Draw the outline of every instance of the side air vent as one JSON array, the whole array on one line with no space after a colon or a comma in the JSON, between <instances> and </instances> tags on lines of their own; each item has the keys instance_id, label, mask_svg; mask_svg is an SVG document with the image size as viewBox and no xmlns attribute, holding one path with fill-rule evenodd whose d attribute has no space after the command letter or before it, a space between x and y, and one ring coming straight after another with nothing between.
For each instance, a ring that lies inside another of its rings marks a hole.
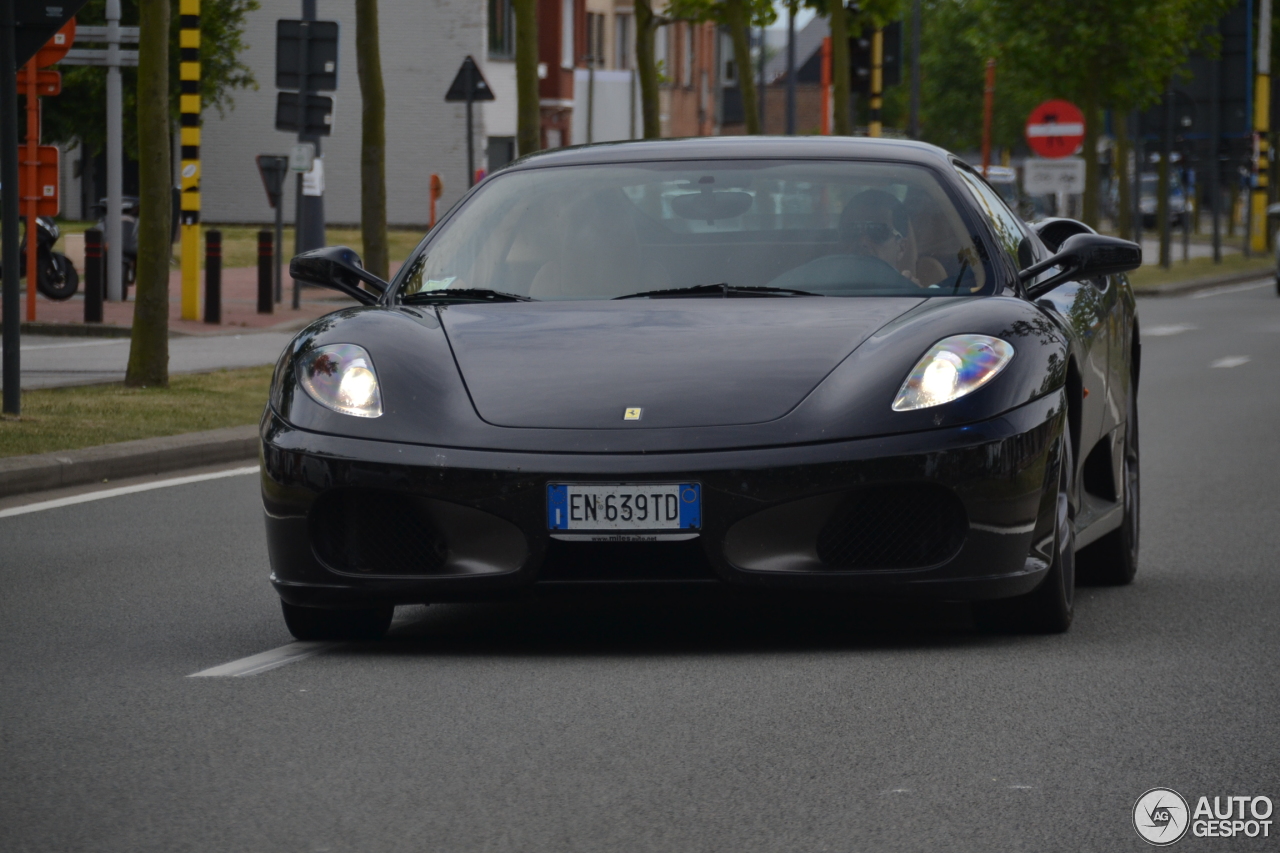
<instances>
[{"instance_id":1,"label":"side air vent","mask_svg":"<svg viewBox=\"0 0 1280 853\"><path fill-rule=\"evenodd\" d=\"M449 550L445 539L418 498L375 489L342 489L323 495L310 515L312 543L318 557L325 563L338 571L363 574L394 575L426 575L439 572L445 565Z\"/></svg>"},{"instance_id":2,"label":"side air vent","mask_svg":"<svg viewBox=\"0 0 1280 853\"><path fill-rule=\"evenodd\" d=\"M941 563L955 555L965 539L968 524L963 505L953 493L943 487L925 484L904 484L878 487L851 493L837 505L817 535L816 550L819 559L829 567L842 570L923 568Z\"/></svg>"}]
</instances>

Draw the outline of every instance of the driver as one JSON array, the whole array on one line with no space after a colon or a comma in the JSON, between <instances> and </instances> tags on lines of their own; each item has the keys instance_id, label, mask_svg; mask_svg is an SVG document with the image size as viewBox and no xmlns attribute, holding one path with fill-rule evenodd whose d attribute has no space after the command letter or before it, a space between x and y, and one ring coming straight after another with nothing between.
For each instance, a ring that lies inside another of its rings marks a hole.
<instances>
[{"instance_id":1,"label":"driver","mask_svg":"<svg viewBox=\"0 0 1280 853\"><path fill-rule=\"evenodd\" d=\"M817 258L790 270L770 282L770 286L814 291L859 288L907 290L921 286L912 270L909 217L905 206L893 195L883 190L868 189L854 196L842 210L838 227L845 252Z\"/></svg>"}]
</instances>

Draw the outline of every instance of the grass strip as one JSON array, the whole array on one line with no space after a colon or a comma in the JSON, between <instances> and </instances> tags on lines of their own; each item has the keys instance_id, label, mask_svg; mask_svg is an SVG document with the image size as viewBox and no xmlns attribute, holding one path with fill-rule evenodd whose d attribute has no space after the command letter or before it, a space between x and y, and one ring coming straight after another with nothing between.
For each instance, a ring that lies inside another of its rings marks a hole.
<instances>
[{"instance_id":1,"label":"grass strip","mask_svg":"<svg viewBox=\"0 0 1280 853\"><path fill-rule=\"evenodd\" d=\"M44 453L256 423L266 403L272 369L271 365L251 368L172 376L168 388L124 388L123 383L34 390L22 393L22 415L0 417L0 457Z\"/></svg>"},{"instance_id":2,"label":"grass strip","mask_svg":"<svg viewBox=\"0 0 1280 853\"><path fill-rule=\"evenodd\" d=\"M1155 264L1148 264L1129 274L1129 279L1134 288L1140 290L1157 288L1161 285L1185 282L1197 279L1231 275L1256 271L1261 276L1275 269L1276 260L1269 254L1247 258L1237 253L1223 255L1221 263L1215 264L1211 257L1192 258L1187 261L1175 260L1167 270Z\"/></svg>"}]
</instances>

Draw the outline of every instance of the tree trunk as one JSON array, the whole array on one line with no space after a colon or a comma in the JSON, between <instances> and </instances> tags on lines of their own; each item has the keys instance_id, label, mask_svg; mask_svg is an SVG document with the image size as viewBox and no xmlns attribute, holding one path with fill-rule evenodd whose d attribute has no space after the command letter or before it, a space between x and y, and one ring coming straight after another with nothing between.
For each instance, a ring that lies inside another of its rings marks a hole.
<instances>
[{"instance_id":1,"label":"tree trunk","mask_svg":"<svg viewBox=\"0 0 1280 853\"><path fill-rule=\"evenodd\" d=\"M515 54L517 101L517 154L524 157L541 149L541 117L538 68L537 0L512 0L515 16Z\"/></svg>"},{"instance_id":2,"label":"tree trunk","mask_svg":"<svg viewBox=\"0 0 1280 853\"><path fill-rule=\"evenodd\" d=\"M652 9L650 0L635 0L634 8L636 36L636 66L640 84L643 127L643 139L655 139L661 137L658 80L654 57L654 35L659 22Z\"/></svg>"},{"instance_id":3,"label":"tree trunk","mask_svg":"<svg viewBox=\"0 0 1280 853\"><path fill-rule=\"evenodd\" d=\"M387 228L385 162L385 93L381 69L378 23L378 0L356 0L356 38L357 68L362 100L361 181L361 227L363 246L363 262L366 269L385 280L389 278L389 254Z\"/></svg>"},{"instance_id":4,"label":"tree trunk","mask_svg":"<svg viewBox=\"0 0 1280 853\"><path fill-rule=\"evenodd\" d=\"M168 351L169 279L171 251L171 191L173 184L170 147L171 138L168 111L170 0L139 0L139 61L137 71L137 116L140 213L138 219L136 279L136 293L130 351L125 383L129 386L168 386Z\"/></svg>"},{"instance_id":5,"label":"tree trunk","mask_svg":"<svg viewBox=\"0 0 1280 853\"><path fill-rule=\"evenodd\" d=\"M1100 170L1097 151L1100 133L1099 122L1101 117L1095 88L1091 87L1082 100L1085 128L1082 154L1085 164L1085 181L1083 187L1081 221L1093 228L1097 229L1099 224L1099 196Z\"/></svg>"},{"instance_id":6,"label":"tree trunk","mask_svg":"<svg viewBox=\"0 0 1280 853\"><path fill-rule=\"evenodd\" d=\"M1114 163L1114 170L1118 184L1118 203L1117 220L1115 224L1117 233L1126 240L1133 236L1131 178L1129 167L1129 158L1131 151L1128 129L1128 114L1113 112L1113 123L1115 128L1116 144Z\"/></svg>"},{"instance_id":7,"label":"tree trunk","mask_svg":"<svg viewBox=\"0 0 1280 853\"><path fill-rule=\"evenodd\" d=\"M831 63L833 110L833 135L849 136L853 134L853 124L850 112L850 94L851 74L848 37L848 15L842 0L831 4L832 10L829 17L832 44L831 51Z\"/></svg>"},{"instance_id":8,"label":"tree trunk","mask_svg":"<svg viewBox=\"0 0 1280 853\"><path fill-rule=\"evenodd\" d=\"M736 74L743 103L746 134L759 135L761 132L758 101L752 71L747 16L744 0L725 0L725 20L733 43Z\"/></svg>"}]
</instances>

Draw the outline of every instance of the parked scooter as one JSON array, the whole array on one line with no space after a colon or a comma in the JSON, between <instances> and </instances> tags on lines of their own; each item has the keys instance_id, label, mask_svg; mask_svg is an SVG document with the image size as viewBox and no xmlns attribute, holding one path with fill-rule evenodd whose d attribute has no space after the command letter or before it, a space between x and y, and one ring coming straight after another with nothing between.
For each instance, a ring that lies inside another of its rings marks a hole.
<instances>
[{"instance_id":1,"label":"parked scooter","mask_svg":"<svg viewBox=\"0 0 1280 853\"><path fill-rule=\"evenodd\" d=\"M52 250L60 235L60 230L52 218L40 215L37 219L37 273L36 283L38 291L48 298L59 301L69 299L77 292L79 285L79 276L73 264L64 254ZM31 229L25 229L20 248L20 276L27 275L27 240ZM26 224L26 217L21 217L21 221Z\"/></svg>"},{"instance_id":2,"label":"parked scooter","mask_svg":"<svg viewBox=\"0 0 1280 853\"><path fill-rule=\"evenodd\" d=\"M138 197L122 196L121 227L122 290L121 297L123 301L128 301L128 287L136 280L137 242L137 233L140 202ZM106 231L106 215L107 199L103 198L92 209L99 218L95 227L101 230L105 239Z\"/></svg>"}]
</instances>

